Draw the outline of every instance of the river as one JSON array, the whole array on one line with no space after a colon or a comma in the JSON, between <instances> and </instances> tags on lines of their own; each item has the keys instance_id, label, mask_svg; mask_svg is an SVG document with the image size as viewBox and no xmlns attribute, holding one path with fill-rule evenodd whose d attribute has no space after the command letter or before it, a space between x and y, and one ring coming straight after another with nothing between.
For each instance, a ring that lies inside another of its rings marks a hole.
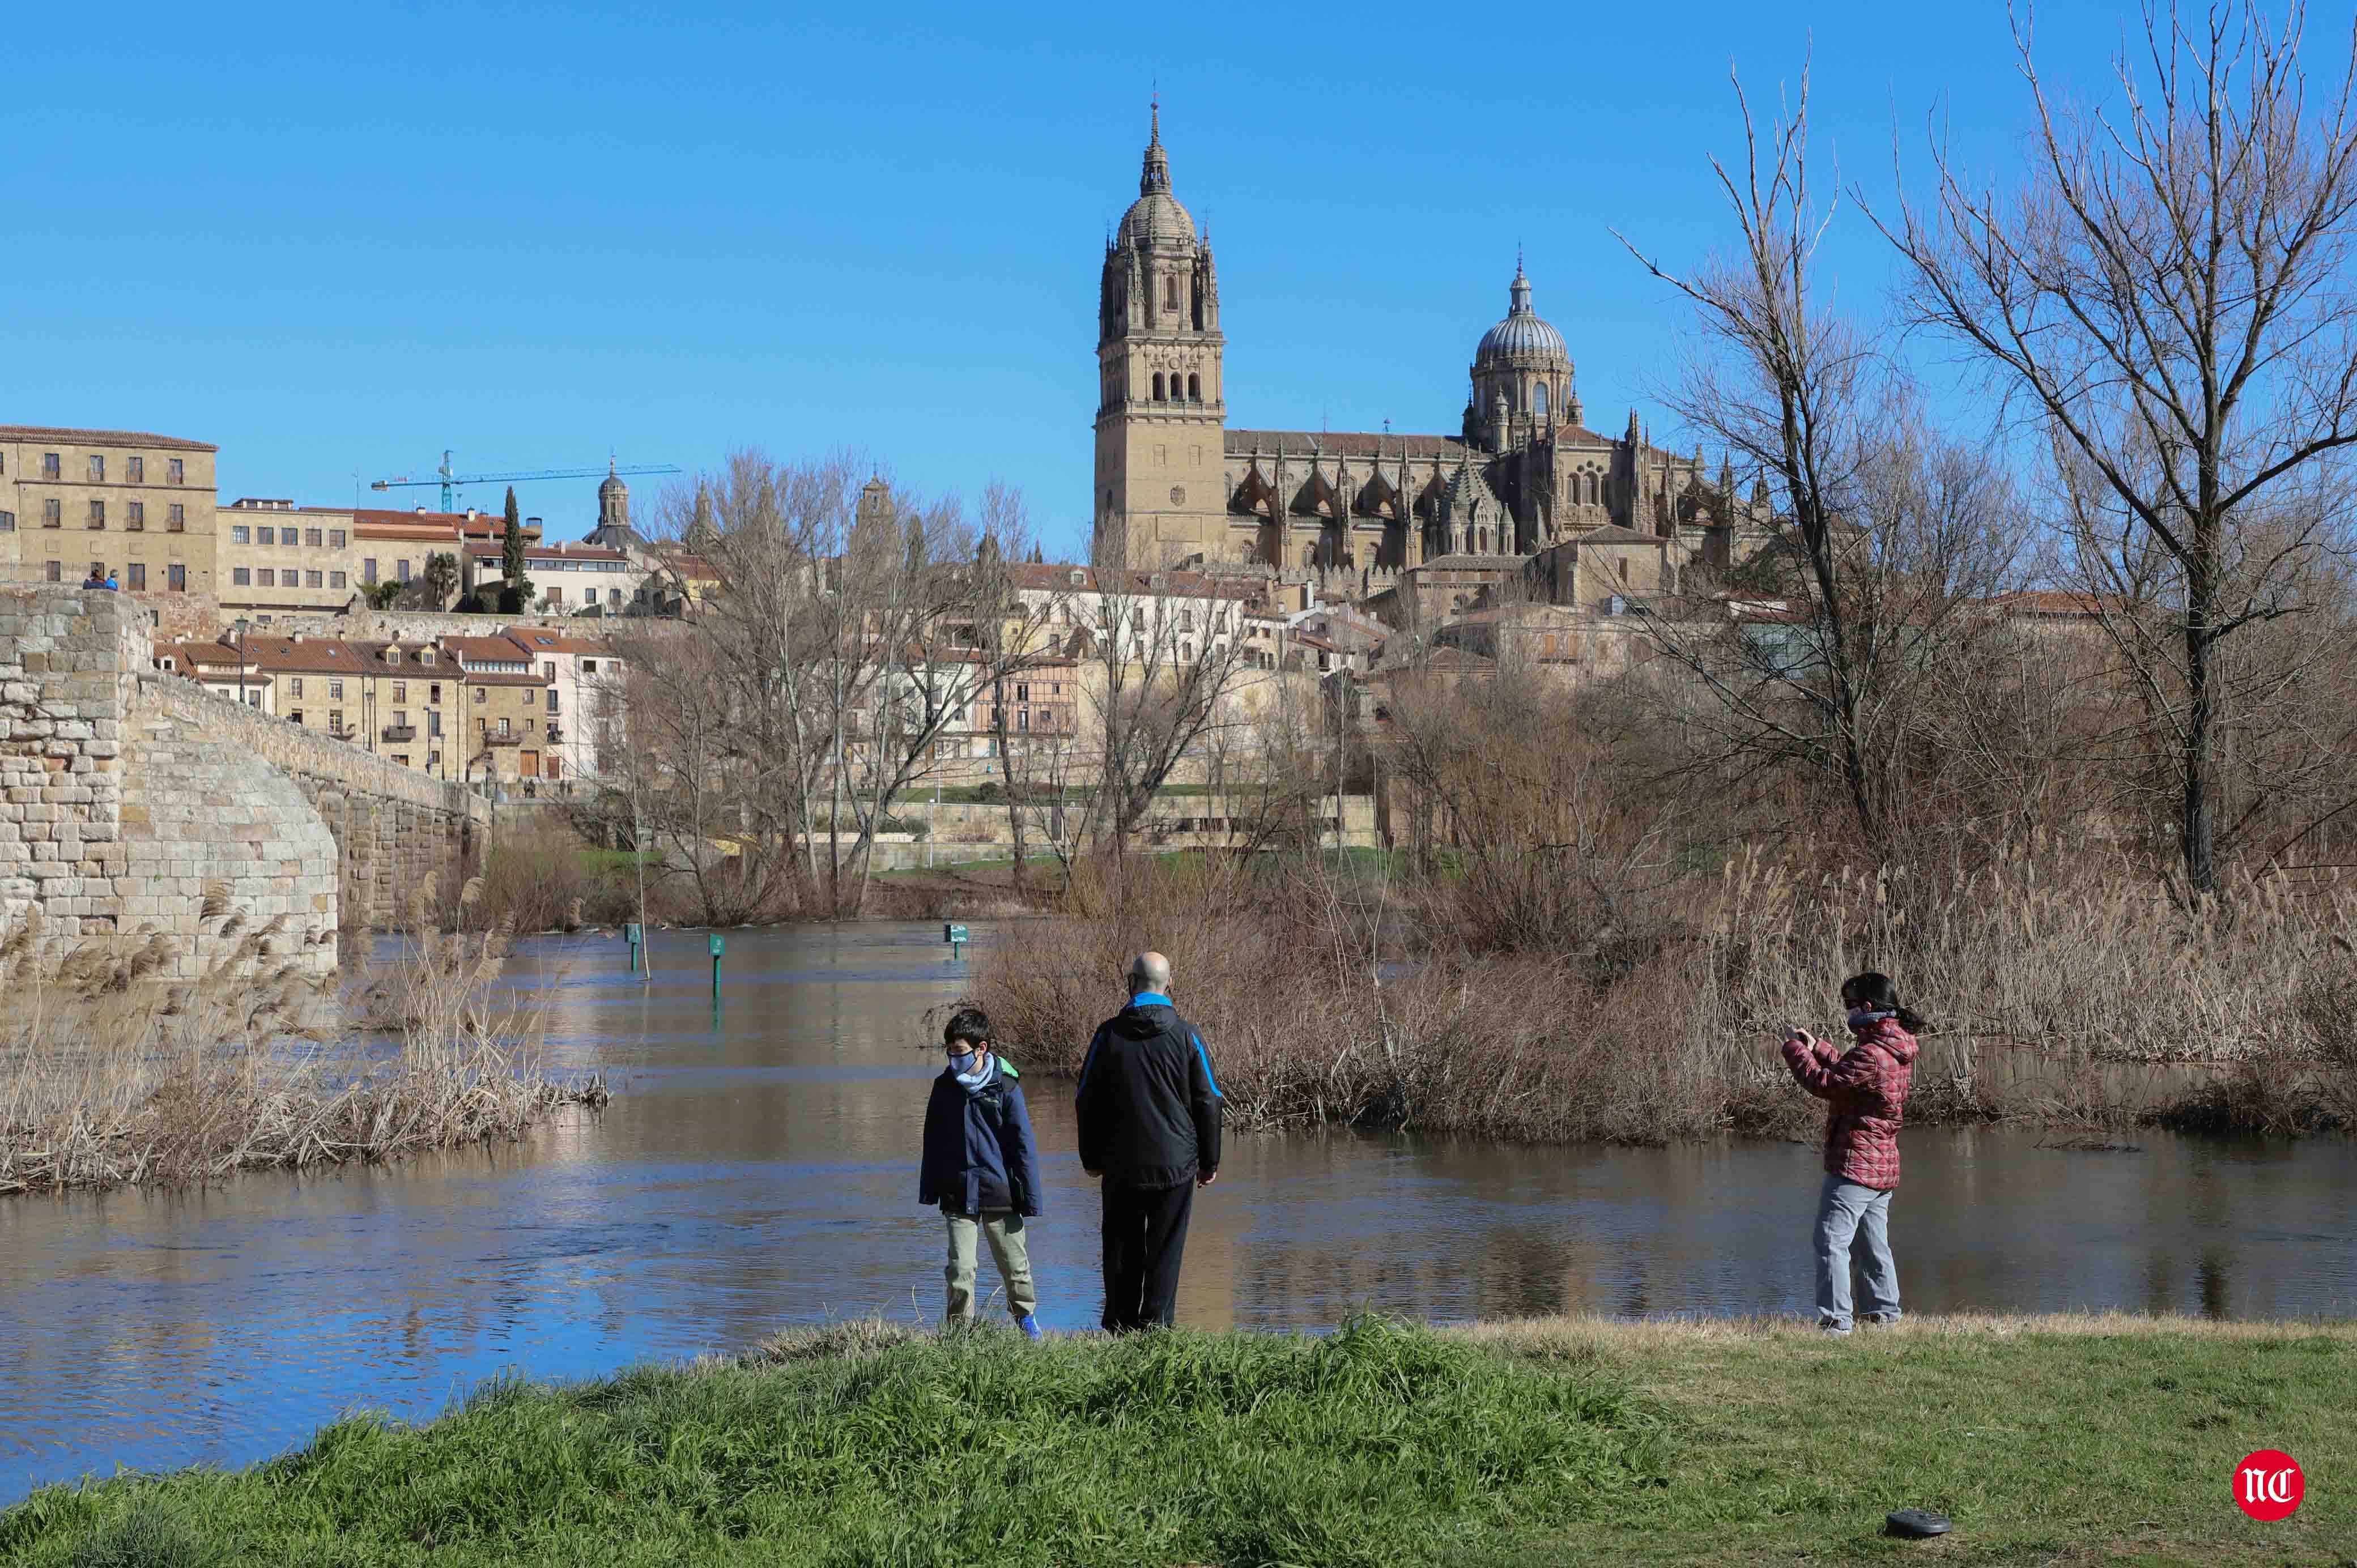
<instances>
[{"instance_id":1,"label":"river","mask_svg":"<svg viewBox=\"0 0 2357 1568\"><path fill-rule=\"evenodd\" d=\"M43 1483L129 1467L244 1464L293 1445L349 1408L421 1420L495 1373L579 1379L636 1361L742 1348L780 1326L875 1314L927 1321L940 1312L941 1220L913 1201L926 1080L939 1069L937 1007L961 996L972 960L952 961L934 924L729 932L723 1004L715 1012L703 933L657 933L654 987L641 991L613 939L544 938L520 943L509 976L544 999L554 1062L608 1072L617 1098L516 1144L377 1168L248 1176L208 1190L0 1201L0 1502ZM1217 1328L1318 1329L1363 1306L1441 1321L1567 1312L1637 1316L1805 1311L1817 1151L1799 1143L1721 1143L1660 1149L1527 1148L1340 1133L1232 1139L1221 1182L1199 1196L1179 1301L1181 1322ZM2018 1130L1907 1133L1907 1176L1891 1220L1907 1305L1919 1311L2119 1308L2233 1316L2357 1315L2357 1140L2254 1144L2136 1133L2136 1152L2063 1151ZM1068 1085L1036 1075L1027 1082L1049 1182L1048 1214L1030 1232L1047 1326L1091 1328L1098 1314L1093 1197L1076 1165Z\"/></svg>"}]
</instances>

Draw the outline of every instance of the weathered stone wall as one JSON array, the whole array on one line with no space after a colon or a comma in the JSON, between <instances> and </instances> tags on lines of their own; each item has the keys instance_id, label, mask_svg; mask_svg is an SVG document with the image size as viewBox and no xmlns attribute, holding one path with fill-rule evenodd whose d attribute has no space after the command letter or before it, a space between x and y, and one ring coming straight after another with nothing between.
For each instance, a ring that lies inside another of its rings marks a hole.
<instances>
[{"instance_id":1,"label":"weathered stone wall","mask_svg":"<svg viewBox=\"0 0 2357 1568\"><path fill-rule=\"evenodd\" d=\"M516 615L371 609L362 606L338 612L273 612L269 630L274 637L299 634L368 639L385 639L414 643L447 636L493 636L506 630L542 629L578 637L632 639L683 635L691 624L670 617L583 617L520 614Z\"/></svg>"},{"instance_id":2,"label":"weathered stone wall","mask_svg":"<svg viewBox=\"0 0 2357 1568\"><path fill-rule=\"evenodd\" d=\"M252 926L278 919L285 951L323 971L336 964L338 929L399 922L417 887L447 897L489 820L490 805L463 789L152 671L150 628L141 608L125 595L40 586L0 591L0 921L13 923L38 905L49 940L64 941L162 930L181 940L184 972L209 962L219 938L200 929L205 897L218 889Z\"/></svg>"},{"instance_id":3,"label":"weathered stone wall","mask_svg":"<svg viewBox=\"0 0 2357 1568\"><path fill-rule=\"evenodd\" d=\"M119 595L89 595L69 588L30 587L0 593L0 913L12 926L34 904L42 908L50 935L67 939L114 931L125 867L121 822L124 723L135 676L126 650L145 644L145 618Z\"/></svg>"},{"instance_id":4,"label":"weathered stone wall","mask_svg":"<svg viewBox=\"0 0 2357 1568\"><path fill-rule=\"evenodd\" d=\"M340 924L348 931L404 923L415 891L424 886L437 902L455 896L458 881L490 820L490 803L460 786L205 692L182 678L152 673L142 676L135 706L141 715L194 728L254 756L288 779L317 812L338 848Z\"/></svg>"},{"instance_id":5,"label":"weathered stone wall","mask_svg":"<svg viewBox=\"0 0 2357 1568\"><path fill-rule=\"evenodd\" d=\"M278 922L274 953L301 958L307 967L324 973L337 963L339 906L338 843L295 781L234 741L211 738L203 726L141 711L135 705L124 753L122 822L126 874L117 882L118 929L129 933L149 927L171 934L182 949L185 970L213 958L221 925L202 920L204 897L218 889L246 929Z\"/></svg>"}]
</instances>

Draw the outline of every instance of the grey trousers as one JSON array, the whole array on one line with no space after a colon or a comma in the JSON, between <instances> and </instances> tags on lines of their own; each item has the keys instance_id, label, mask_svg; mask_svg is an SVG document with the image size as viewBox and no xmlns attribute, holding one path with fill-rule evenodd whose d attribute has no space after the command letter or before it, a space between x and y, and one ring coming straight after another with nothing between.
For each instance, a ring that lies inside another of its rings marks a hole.
<instances>
[{"instance_id":1,"label":"grey trousers","mask_svg":"<svg viewBox=\"0 0 2357 1568\"><path fill-rule=\"evenodd\" d=\"M1888 1236L1888 1216L1892 1194L1890 1190L1871 1188L1829 1174L1824 1177L1815 1229L1816 1299L1821 1323L1844 1329L1852 1326L1851 1266L1854 1249L1862 1250L1859 1271L1865 1288L1867 1312L1884 1321L1894 1321L1901 1315L1896 1268Z\"/></svg>"},{"instance_id":2,"label":"grey trousers","mask_svg":"<svg viewBox=\"0 0 2357 1568\"><path fill-rule=\"evenodd\" d=\"M1018 1318L1032 1315L1037 1304L1022 1217L1009 1210L986 1210L976 1216L944 1209L948 1233L948 1251L944 1272L947 1286L945 1316L971 1319L975 1312L974 1294L978 1236L985 1237L1005 1287L1011 1315Z\"/></svg>"}]
</instances>

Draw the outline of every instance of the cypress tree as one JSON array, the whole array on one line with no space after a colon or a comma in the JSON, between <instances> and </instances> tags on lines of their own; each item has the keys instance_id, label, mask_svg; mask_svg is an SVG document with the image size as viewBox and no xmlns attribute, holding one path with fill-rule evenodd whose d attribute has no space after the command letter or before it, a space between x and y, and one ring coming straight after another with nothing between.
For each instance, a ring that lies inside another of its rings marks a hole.
<instances>
[{"instance_id":1,"label":"cypress tree","mask_svg":"<svg viewBox=\"0 0 2357 1568\"><path fill-rule=\"evenodd\" d=\"M504 587L501 607L504 613L521 613L530 588L526 575L525 546L522 530L520 511L513 489L511 485L506 490L502 542Z\"/></svg>"}]
</instances>

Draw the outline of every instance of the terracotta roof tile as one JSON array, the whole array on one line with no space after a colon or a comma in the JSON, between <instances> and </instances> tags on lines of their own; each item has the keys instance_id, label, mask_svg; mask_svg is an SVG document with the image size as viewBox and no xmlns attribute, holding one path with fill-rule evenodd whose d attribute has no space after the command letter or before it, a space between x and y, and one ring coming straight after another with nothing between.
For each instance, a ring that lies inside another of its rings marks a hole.
<instances>
[{"instance_id":1,"label":"terracotta roof tile","mask_svg":"<svg viewBox=\"0 0 2357 1568\"><path fill-rule=\"evenodd\" d=\"M65 445L152 447L160 449L215 452L219 448L212 444L142 432L22 425L0 425L0 440L36 442L51 441Z\"/></svg>"}]
</instances>

